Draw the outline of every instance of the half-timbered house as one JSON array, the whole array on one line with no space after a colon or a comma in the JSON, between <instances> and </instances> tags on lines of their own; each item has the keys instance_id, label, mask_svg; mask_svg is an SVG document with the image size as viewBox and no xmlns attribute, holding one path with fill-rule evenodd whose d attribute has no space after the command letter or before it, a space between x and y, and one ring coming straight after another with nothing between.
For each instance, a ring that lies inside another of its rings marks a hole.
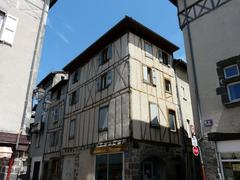
<instances>
[{"instance_id":1,"label":"half-timbered house","mask_svg":"<svg viewBox=\"0 0 240 180\"><path fill-rule=\"evenodd\" d=\"M181 147L183 143L181 130L182 124L179 120L180 116L176 85L175 71L172 67L173 52L178 51L178 47L154 32L129 17L126 17L122 20L71 62L63 68L69 73L68 92L66 103L62 151L63 158L62 179L82 179L86 180L115 179L177 179L177 177L182 177L183 159L181 155Z\"/></svg>"}]
</instances>

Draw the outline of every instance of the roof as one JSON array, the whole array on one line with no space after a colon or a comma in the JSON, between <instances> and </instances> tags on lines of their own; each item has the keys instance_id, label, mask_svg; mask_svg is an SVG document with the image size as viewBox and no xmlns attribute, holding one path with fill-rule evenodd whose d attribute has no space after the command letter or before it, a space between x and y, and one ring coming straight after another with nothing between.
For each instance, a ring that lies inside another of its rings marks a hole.
<instances>
[{"instance_id":1,"label":"roof","mask_svg":"<svg viewBox=\"0 0 240 180\"><path fill-rule=\"evenodd\" d=\"M90 46L63 68L63 70L71 72L72 71L76 68L83 65L89 61L91 57L95 55L100 51L106 46L114 41L123 35L128 32L131 32L141 37L160 48L171 54L180 48L178 48L178 47L158 34L154 32L148 28L131 18L127 16L124 17L126 18L124 18L112 28L108 31Z\"/></svg>"},{"instance_id":2,"label":"roof","mask_svg":"<svg viewBox=\"0 0 240 180\"><path fill-rule=\"evenodd\" d=\"M179 6L177 4L177 0L168 0L176 6Z\"/></svg>"},{"instance_id":3,"label":"roof","mask_svg":"<svg viewBox=\"0 0 240 180\"><path fill-rule=\"evenodd\" d=\"M67 73L63 71L54 71L52 72L51 72L43 79L37 84L37 87L43 86L49 82L55 75L55 74L60 73Z\"/></svg>"},{"instance_id":4,"label":"roof","mask_svg":"<svg viewBox=\"0 0 240 180\"><path fill-rule=\"evenodd\" d=\"M60 81L54 86L50 89L51 92L55 92L57 90L61 87L65 85L68 81L68 79L64 79Z\"/></svg>"},{"instance_id":5,"label":"roof","mask_svg":"<svg viewBox=\"0 0 240 180\"><path fill-rule=\"evenodd\" d=\"M56 0L51 0L50 3L49 9L51 9L53 5L58 1Z\"/></svg>"},{"instance_id":6,"label":"roof","mask_svg":"<svg viewBox=\"0 0 240 180\"><path fill-rule=\"evenodd\" d=\"M187 70L187 63L181 59L174 59L173 63L174 67L180 67L184 69L185 70Z\"/></svg>"}]
</instances>

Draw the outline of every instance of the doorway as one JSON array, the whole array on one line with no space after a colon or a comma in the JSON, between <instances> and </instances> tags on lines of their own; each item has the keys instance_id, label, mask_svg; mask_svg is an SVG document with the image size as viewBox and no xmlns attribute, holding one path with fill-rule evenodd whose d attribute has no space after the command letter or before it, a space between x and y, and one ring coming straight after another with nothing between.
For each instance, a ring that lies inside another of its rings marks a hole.
<instances>
[{"instance_id":1,"label":"doorway","mask_svg":"<svg viewBox=\"0 0 240 180\"><path fill-rule=\"evenodd\" d=\"M32 180L38 180L39 178L40 165L40 161L35 161L37 162L34 162L33 177Z\"/></svg>"}]
</instances>

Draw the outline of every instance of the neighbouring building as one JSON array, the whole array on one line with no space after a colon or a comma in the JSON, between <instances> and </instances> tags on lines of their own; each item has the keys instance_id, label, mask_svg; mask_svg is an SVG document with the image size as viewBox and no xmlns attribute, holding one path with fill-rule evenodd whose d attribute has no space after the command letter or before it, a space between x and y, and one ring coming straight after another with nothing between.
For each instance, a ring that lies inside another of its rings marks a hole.
<instances>
[{"instance_id":1,"label":"neighbouring building","mask_svg":"<svg viewBox=\"0 0 240 180\"><path fill-rule=\"evenodd\" d=\"M193 126L193 121L190 106L184 103L191 103L186 78L186 68L184 73L184 68L180 69L177 78L173 66L173 52L179 49L175 45L129 17L126 17L62 69L69 72L68 91L64 119L64 127L62 149L62 179L82 179L86 180L115 179L137 180L142 179L186 179L186 159L183 154L184 137L183 124L189 129L188 122ZM177 91L183 87L185 94L181 93L182 100L179 100ZM184 104L181 112L179 104ZM177 87L178 80L181 84ZM186 115L182 116L185 111Z\"/></svg>"},{"instance_id":2,"label":"neighbouring building","mask_svg":"<svg viewBox=\"0 0 240 180\"><path fill-rule=\"evenodd\" d=\"M239 49L240 45L240 38L239 34L240 28L240 22L238 18L240 14L240 1L236 0L169 0L178 8L179 25L183 32L184 37L186 54L188 62L189 81L191 89L193 109L193 113L198 136L201 149L206 178L210 180L215 179L227 180L231 179L236 180L240 179L240 123L239 119L240 115L239 107L240 97L240 53Z\"/></svg>"},{"instance_id":3,"label":"neighbouring building","mask_svg":"<svg viewBox=\"0 0 240 180\"><path fill-rule=\"evenodd\" d=\"M46 176L52 174L49 172L45 172L46 168L48 170L47 163L52 157L58 160L60 153L59 151L61 146L63 117L65 100L64 95L65 97L66 91L64 87L67 81L68 76L65 72L61 71L56 71L50 73L39 83L34 91L34 96L38 103L34 107L34 121L31 125L31 130L30 128L31 136L31 145L29 151L29 155L31 166L29 171L30 173L30 180L46 179Z\"/></svg>"},{"instance_id":4,"label":"neighbouring building","mask_svg":"<svg viewBox=\"0 0 240 180\"><path fill-rule=\"evenodd\" d=\"M31 113L32 91L38 69L42 43L44 36L46 22L48 10L57 0L33 0L29 1L23 0L0 0L0 72L0 85L1 83L0 96L1 101L0 104L0 179L13 178L19 174L26 173L26 160L29 141L26 135L28 130L31 119Z\"/></svg>"}]
</instances>

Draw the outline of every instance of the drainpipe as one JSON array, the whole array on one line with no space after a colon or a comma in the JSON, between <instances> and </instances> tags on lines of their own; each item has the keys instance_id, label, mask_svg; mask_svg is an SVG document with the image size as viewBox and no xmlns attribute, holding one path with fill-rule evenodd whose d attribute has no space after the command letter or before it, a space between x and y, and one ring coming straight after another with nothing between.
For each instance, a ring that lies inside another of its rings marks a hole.
<instances>
[{"instance_id":1,"label":"drainpipe","mask_svg":"<svg viewBox=\"0 0 240 180\"><path fill-rule=\"evenodd\" d=\"M32 95L32 93L30 92L32 88L31 88L34 76L35 76L37 71L35 70L38 68L38 64L40 59L41 48L43 43L44 31L44 25L45 13L48 13L48 7L50 0L44 0L44 3L42 12L39 26L34 51L33 58L32 60L30 74L28 82L27 90L25 99L24 106L23 114L20 128L19 132L17 136L16 145L16 150L17 150L19 145L20 137L22 133L24 125L27 112L28 102L28 101Z\"/></svg>"},{"instance_id":2,"label":"drainpipe","mask_svg":"<svg viewBox=\"0 0 240 180\"><path fill-rule=\"evenodd\" d=\"M199 120L200 128L200 138L197 140L200 141L203 137L204 139L204 134L202 124L202 117L201 107L198 84L196 72L196 67L194 57L194 53L192 41L192 36L189 24L188 18L186 16L186 23L187 21L186 25L187 29L188 39L190 50L191 63L192 67L191 67L193 72L194 84L194 88L196 96L197 111L197 115ZM205 169L202 155L201 148L199 148L200 154L201 166L202 170L203 180L206 180ZM188 1L184 0L184 10L187 15L187 2Z\"/></svg>"}]
</instances>

